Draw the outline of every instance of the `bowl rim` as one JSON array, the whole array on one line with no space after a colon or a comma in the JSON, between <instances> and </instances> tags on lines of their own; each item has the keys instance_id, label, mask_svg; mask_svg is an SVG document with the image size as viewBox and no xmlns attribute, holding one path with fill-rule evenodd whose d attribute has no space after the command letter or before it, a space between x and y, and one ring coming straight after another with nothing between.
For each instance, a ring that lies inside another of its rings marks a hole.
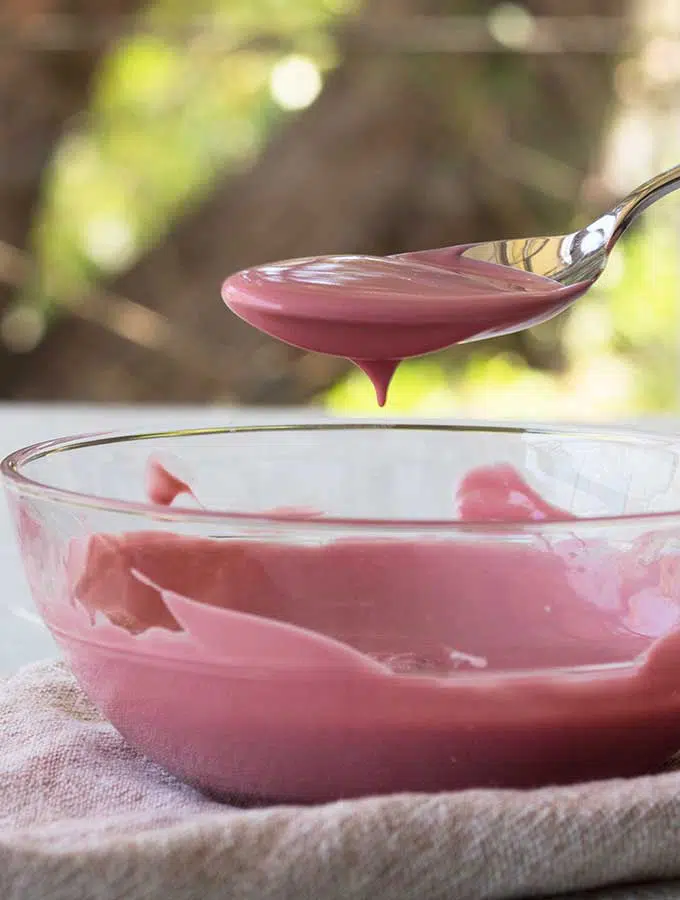
<instances>
[{"instance_id":1,"label":"bowl rim","mask_svg":"<svg viewBox=\"0 0 680 900\"><path fill-rule=\"evenodd\" d=\"M285 531L326 531L336 529L355 532L368 531L431 531L461 534L534 534L549 531L571 531L612 525L673 522L680 525L680 509L676 510L587 517L575 520L567 517L532 522L510 519L503 522L468 522L452 519L383 518L297 515L159 505L148 502L124 500L58 487L27 476L21 467L44 457L94 446L152 440L225 434L330 431L427 431L470 434L481 433L578 437L592 440L669 446L680 455L680 435L635 429L562 425L538 425L478 423L392 422L324 422L235 425L141 431L120 430L81 433L33 443L10 453L0 461L0 475L6 488L24 496L70 506L164 521L200 524L229 524L260 527L268 526Z\"/></svg>"}]
</instances>

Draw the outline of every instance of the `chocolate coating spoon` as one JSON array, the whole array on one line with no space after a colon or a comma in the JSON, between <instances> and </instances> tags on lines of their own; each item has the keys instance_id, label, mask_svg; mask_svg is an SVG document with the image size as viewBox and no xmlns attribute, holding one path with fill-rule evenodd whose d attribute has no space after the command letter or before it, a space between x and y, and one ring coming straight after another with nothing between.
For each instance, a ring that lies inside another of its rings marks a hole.
<instances>
[{"instance_id":1,"label":"chocolate coating spoon","mask_svg":"<svg viewBox=\"0 0 680 900\"><path fill-rule=\"evenodd\" d=\"M604 271L609 254L620 236L639 213L680 185L680 165L649 180L584 229L564 235L503 240L385 256L326 256L298 259L258 266L232 275L223 285L222 296L230 310L267 334L301 348L350 358L372 378L381 406L394 370L402 359L446 348L450 345L519 331L554 317L582 295Z\"/></svg>"}]
</instances>

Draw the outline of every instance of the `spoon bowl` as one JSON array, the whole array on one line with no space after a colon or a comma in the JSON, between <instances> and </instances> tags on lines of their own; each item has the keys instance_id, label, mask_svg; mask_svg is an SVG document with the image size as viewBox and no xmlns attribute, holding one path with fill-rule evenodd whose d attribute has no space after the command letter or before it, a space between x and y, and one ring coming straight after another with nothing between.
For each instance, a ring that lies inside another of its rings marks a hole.
<instances>
[{"instance_id":1,"label":"spoon bowl","mask_svg":"<svg viewBox=\"0 0 680 900\"><path fill-rule=\"evenodd\" d=\"M570 234L503 240L411 252L385 257L361 256L324 256L272 263L236 273L225 282L222 293L225 303L235 314L267 334L300 348L348 358L358 364L373 380L380 405L384 403L390 379L400 360L448 348L452 345L520 331L554 317L583 295L602 273L616 241L639 213L680 184L680 165L646 182L591 224Z\"/></svg>"}]
</instances>

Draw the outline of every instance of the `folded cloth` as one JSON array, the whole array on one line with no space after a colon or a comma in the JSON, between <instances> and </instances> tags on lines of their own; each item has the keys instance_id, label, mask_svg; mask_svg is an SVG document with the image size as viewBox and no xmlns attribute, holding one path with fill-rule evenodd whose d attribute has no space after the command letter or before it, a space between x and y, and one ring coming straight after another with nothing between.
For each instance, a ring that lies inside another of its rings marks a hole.
<instances>
[{"instance_id":1,"label":"folded cloth","mask_svg":"<svg viewBox=\"0 0 680 900\"><path fill-rule=\"evenodd\" d=\"M246 810L214 802L178 781L130 747L91 706L62 662L30 665L0 684L0 899L7 900L269 900L494 900L564 895L572 900L663 900L680 897L680 771L654 776L532 791L479 790L437 795L400 795L309 807L274 807Z\"/></svg>"}]
</instances>

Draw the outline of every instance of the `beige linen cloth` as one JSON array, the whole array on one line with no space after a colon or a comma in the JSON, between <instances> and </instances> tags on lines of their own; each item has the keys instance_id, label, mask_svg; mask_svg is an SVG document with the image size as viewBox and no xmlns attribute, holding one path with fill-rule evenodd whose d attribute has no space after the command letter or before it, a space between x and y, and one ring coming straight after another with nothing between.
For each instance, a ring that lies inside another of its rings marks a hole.
<instances>
[{"instance_id":1,"label":"beige linen cloth","mask_svg":"<svg viewBox=\"0 0 680 900\"><path fill-rule=\"evenodd\" d=\"M27 667L0 684L0 900L261 900L486 900L561 896L593 900L656 900L680 897L680 771L631 780L529 792L479 791L437 795L404 795L308 807L279 807L245 810L218 804L179 782L132 749L94 710L62 663L43 663Z\"/></svg>"}]
</instances>

